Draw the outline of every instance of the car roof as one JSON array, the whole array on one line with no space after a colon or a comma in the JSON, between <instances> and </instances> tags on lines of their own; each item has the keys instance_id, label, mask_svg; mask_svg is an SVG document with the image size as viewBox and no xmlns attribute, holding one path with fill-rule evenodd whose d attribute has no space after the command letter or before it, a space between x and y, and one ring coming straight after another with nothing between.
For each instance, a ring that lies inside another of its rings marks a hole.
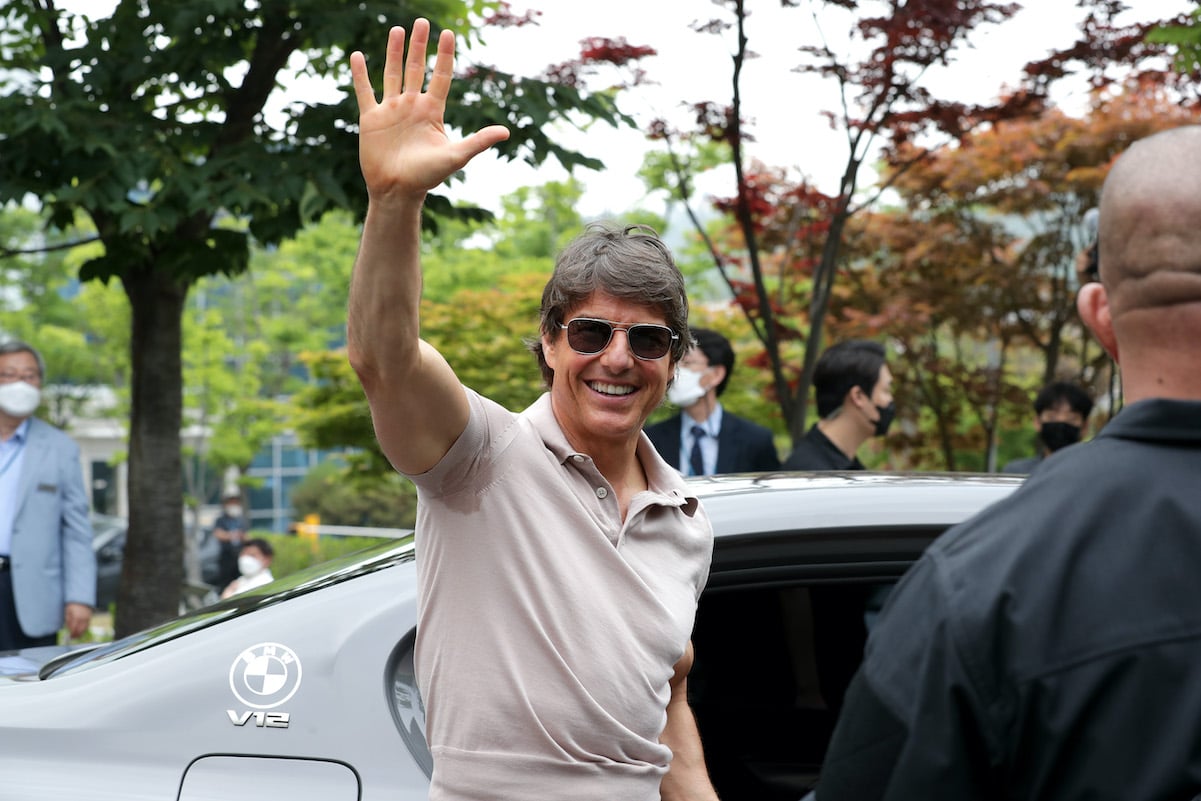
<instances>
[{"instance_id":1,"label":"car roof","mask_svg":"<svg viewBox=\"0 0 1201 801\"><path fill-rule=\"evenodd\" d=\"M845 472L804 472L724 475L688 479L689 488L700 497L718 539L753 532L854 529L869 527L946 527L962 521L1014 491L1025 477L1007 474L849 471Z\"/></svg>"}]
</instances>

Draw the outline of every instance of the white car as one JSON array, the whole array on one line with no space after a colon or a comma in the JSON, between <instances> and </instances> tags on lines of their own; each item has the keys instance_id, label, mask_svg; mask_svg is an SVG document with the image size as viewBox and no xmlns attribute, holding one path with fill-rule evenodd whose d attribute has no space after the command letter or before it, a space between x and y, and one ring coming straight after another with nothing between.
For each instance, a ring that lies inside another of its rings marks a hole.
<instances>
[{"instance_id":1,"label":"white car","mask_svg":"<svg viewBox=\"0 0 1201 801\"><path fill-rule=\"evenodd\" d=\"M425 801L431 764L424 738L424 711L414 678L416 578L411 537L316 567L110 644L66 652L32 649L0 659L0 742L0 798L48 801L258 801L265 797L304 801ZM889 588L935 536L1014 490L1021 477L996 476L997 475L773 474L694 479L716 532L712 573L699 606L693 638L697 657L688 684L712 777L723 799L796 800L814 785L845 686L858 665L870 625Z\"/></svg>"}]
</instances>

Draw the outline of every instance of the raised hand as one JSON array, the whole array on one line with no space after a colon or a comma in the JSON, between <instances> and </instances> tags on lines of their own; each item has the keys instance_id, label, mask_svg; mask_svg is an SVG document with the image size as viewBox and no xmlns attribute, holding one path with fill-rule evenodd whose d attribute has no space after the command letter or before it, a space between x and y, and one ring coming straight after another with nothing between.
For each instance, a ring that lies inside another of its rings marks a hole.
<instances>
[{"instance_id":1,"label":"raised hand","mask_svg":"<svg viewBox=\"0 0 1201 801\"><path fill-rule=\"evenodd\" d=\"M428 20L418 19L414 23L406 60L404 56L405 32L402 27L390 28L384 68L382 100L377 102L367 71L365 57L359 50L351 54L350 63L359 114L360 165L370 198L374 201L422 199L426 193L467 164L474 156L508 137L508 129L501 125L491 125L454 143L446 134L443 117L453 73L454 37L452 32L443 30L439 38L436 61L427 89L422 92L430 26Z\"/></svg>"}]
</instances>

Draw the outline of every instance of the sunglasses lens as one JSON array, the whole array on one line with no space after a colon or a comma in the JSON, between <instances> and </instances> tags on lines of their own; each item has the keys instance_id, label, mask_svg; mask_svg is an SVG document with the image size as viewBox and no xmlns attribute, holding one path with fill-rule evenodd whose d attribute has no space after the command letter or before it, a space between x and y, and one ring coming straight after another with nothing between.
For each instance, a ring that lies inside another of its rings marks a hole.
<instances>
[{"instance_id":1,"label":"sunglasses lens","mask_svg":"<svg viewBox=\"0 0 1201 801\"><path fill-rule=\"evenodd\" d=\"M601 320L573 319L567 325L568 343L571 348L581 354L593 354L602 351L607 345L613 333L613 327Z\"/></svg>"},{"instance_id":2,"label":"sunglasses lens","mask_svg":"<svg viewBox=\"0 0 1201 801\"><path fill-rule=\"evenodd\" d=\"M566 324L568 344L576 352L587 355L599 353L607 347L613 335L614 327L611 323L603 320L585 318L575 318ZM637 324L625 329L630 350L636 357L646 360L658 360L669 352L674 336L670 329L663 326L648 324Z\"/></svg>"},{"instance_id":3,"label":"sunglasses lens","mask_svg":"<svg viewBox=\"0 0 1201 801\"><path fill-rule=\"evenodd\" d=\"M630 347L634 354L640 358L650 360L662 358L669 351L672 340L672 335L669 329L653 325L634 325L627 331Z\"/></svg>"}]
</instances>

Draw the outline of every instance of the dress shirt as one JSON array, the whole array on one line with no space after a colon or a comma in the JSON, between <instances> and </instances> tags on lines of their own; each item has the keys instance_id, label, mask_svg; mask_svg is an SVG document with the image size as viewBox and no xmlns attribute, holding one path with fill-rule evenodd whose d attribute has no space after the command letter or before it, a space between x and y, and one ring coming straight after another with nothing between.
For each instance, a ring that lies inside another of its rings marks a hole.
<instances>
[{"instance_id":1,"label":"dress shirt","mask_svg":"<svg viewBox=\"0 0 1201 801\"><path fill-rule=\"evenodd\" d=\"M721 404L717 403L709 416L704 421L697 421L685 411L681 411L682 418L680 452L680 470L685 475L694 475L689 465L692 448L696 438L691 431L692 427L699 425L707 434L699 438L704 468L703 475L712 475L717 472L718 446L718 437L720 433L723 413Z\"/></svg>"},{"instance_id":2,"label":"dress shirt","mask_svg":"<svg viewBox=\"0 0 1201 801\"><path fill-rule=\"evenodd\" d=\"M18 494L24 457L24 446L27 440L30 423L27 418L19 424L14 433L9 439L0 441L0 555L9 555L11 538L19 498Z\"/></svg>"}]
</instances>

